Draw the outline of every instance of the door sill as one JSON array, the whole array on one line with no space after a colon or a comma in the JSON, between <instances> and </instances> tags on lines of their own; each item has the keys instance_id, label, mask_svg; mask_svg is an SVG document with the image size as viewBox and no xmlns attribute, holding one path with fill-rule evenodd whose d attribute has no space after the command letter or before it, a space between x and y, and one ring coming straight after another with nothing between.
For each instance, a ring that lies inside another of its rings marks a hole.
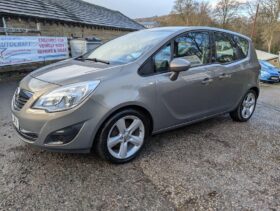
<instances>
[{"instance_id":1,"label":"door sill","mask_svg":"<svg viewBox=\"0 0 280 211\"><path fill-rule=\"evenodd\" d=\"M186 126L199 122L203 122L202 121L210 119L215 117L218 116L225 114L226 114L232 111L233 110L228 110L230 111L223 112L209 116L198 119L197 119L183 123L169 127L162 129L159 130L152 133L152 135L160 134L161 133L172 130L180 128Z\"/></svg>"}]
</instances>

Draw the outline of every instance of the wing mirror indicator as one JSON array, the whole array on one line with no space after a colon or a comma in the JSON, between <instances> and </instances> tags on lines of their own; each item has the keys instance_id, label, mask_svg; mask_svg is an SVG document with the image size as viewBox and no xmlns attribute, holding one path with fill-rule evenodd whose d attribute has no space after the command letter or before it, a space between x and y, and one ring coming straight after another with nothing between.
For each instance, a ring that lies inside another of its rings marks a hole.
<instances>
[{"instance_id":1,"label":"wing mirror indicator","mask_svg":"<svg viewBox=\"0 0 280 211\"><path fill-rule=\"evenodd\" d=\"M188 60L180 58L176 58L172 60L170 64L170 70L172 73L170 77L171 82L172 81L176 81L177 80L180 73L180 72L189 70L191 66L191 64Z\"/></svg>"}]
</instances>

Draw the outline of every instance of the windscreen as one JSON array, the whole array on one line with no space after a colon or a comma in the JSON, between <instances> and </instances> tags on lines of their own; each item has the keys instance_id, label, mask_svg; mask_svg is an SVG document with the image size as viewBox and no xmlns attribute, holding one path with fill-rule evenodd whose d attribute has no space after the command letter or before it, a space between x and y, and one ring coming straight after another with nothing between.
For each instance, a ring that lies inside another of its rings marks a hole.
<instances>
[{"instance_id":1,"label":"windscreen","mask_svg":"<svg viewBox=\"0 0 280 211\"><path fill-rule=\"evenodd\" d=\"M167 37L173 33L170 31L160 31L144 30L142 31L134 32L118 38L108 42L102 45L96 49L92 52L84 56L85 59L95 59L107 61L111 63L118 63L125 64L134 61L158 44Z\"/></svg>"}]
</instances>

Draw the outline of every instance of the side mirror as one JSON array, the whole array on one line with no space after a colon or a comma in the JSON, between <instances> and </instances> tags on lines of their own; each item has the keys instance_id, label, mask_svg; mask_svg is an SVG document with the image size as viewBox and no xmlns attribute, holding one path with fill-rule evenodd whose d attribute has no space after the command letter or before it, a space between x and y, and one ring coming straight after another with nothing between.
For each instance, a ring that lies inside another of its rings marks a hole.
<instances>
[{"instance_id":1,"label":"side mirror","mask_svg":"<svg viewBox=\"0 0 280 211\"><path fill-rule=\"evenodd\" d=\"M173 81L177 80L180 72L185 71L187 71L189 68L190 70L191 64L188 60L180 58L176 58L172 60L170 64L170 69L172 73L170 77L170 80Z\"/></svg>"}]
</instances>

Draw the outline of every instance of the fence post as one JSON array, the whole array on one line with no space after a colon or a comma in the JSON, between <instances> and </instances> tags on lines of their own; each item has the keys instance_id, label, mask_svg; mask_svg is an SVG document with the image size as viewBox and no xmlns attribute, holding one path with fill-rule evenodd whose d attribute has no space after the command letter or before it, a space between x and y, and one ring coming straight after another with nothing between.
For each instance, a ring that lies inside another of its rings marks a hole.
<instances>
[{"instance_id":1,"label":"fence post","mask_svg":"<svg viewBox=\"0 0 280 211\"><path fill-rule=\"evenodd\" d=\"M8 35L6 23L4 15L2 18L3 26L5 34L6 35Z\"/></svg>"}]
</instances>

